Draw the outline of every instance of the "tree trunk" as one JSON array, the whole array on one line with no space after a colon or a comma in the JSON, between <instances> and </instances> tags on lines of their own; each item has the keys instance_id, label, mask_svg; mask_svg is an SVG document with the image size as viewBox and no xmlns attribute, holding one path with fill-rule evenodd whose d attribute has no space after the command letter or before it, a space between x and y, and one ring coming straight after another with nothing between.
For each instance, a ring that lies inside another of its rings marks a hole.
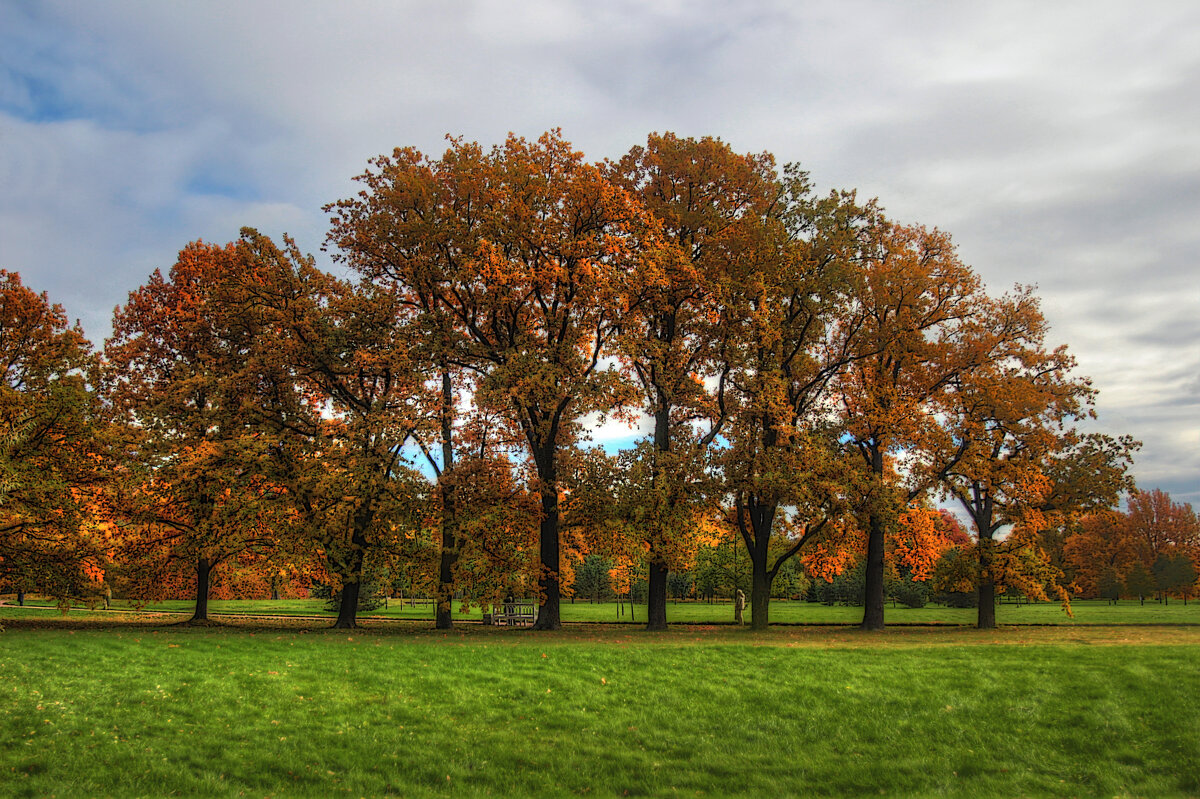
<instances>
[{"instance_id":1,"label":"tree trunk","mask_svg":"<svg viewBox=\"0 0 1200 799\"><path fill-rule=\"evenodd\" d=\"M885 549L883 517L877 504L883 501L883 480L884 466L882 449L876 444L871 444L869 448L870 452L873 489L872 505L869 517L867 551L865 569L864 613L861 628L865 630L881 630L885 627L884 618L885 588L884 583L885 561Z\"/></svg>"},{"instance_id":2,"label":"tree trunk","mask_svg":"<svg viewBox=\"0 0 1200 799\"><path fill-rule=\"evenodd\" d=\"M447 530L447 525L443 521L442 538L442 548L439 566L439 580L436 605L435 628L440 630L451 629L453 625L452 615L453 605L453 568L456 558L453 549L455 545L455 539L452 533Z\"/></svg>"},{"instance_id":3,"label":"tree trunk","mask_svg":"<svg viewBox=\"0 0 1200 799\"><path fill-rule=\"evenodd\" d=\"M355 518L356 529L351 538L351 542L354 547L350 554L348 565L348 574L343 575L344 579L340 599L337 619L333 627L337 629L352 629L357 627L357 611L361 590L361 584L365 559L364 549L366 541L362 531L367 529L372 514L367 511Z\"/></svg>"},{"instance_id":4,"label":"tree trunk","mask_svg":"<svg viewBox=\"0 0 1200 799\"><path fill-rule=\"evenodd\" d=\"M333 626L336 629L353 629L357 627L356 615L361 586L360 582L356 581L351 583L345 583L342 587L337 620Z\"/></svg>"},{"instance_id":5,"label":"tree trunk","mask_svg":"<svg viewBox=\"0 0 1200 799\"><path fill-rule=\"evenodd\" d=\"M650 631L661 631L667 629L667 581L668 567L660 555L662 530L660 526L651 524L650 558L647 591L647 622L646 629ZM653 472L653 481L658 485L662 479L662 464L659 456L669 453L671 449L670 424L670 399L660 386L657 390L657 409L655 413L655 427L654 440L656 459ZM673 492L668 491L668 496L673 496Z\"/></svg>"},{"instance_id":6,"label":"tree trunk","mask_svg":"<svg viewBox=\"0 0 1200 799\"><path fill-rule=\"evenodd\" d=\"M993 564L992 551L993 541L989 538L982 538L979 542L980 550L979 554L980 564L978 595L978 605L977 628L982 629L996 629L995 581L992 568Z\"/></svg>"},{"instance_id":7,"label":"tree trunk","mask_svg":"<svg viewBox=\"0 0 1200 799\"><path fill-rule=\"evenodd\" d=\"M649 566L647 603L648 601L646 630L659 631L667 629L666 607L667 603L667 582L668 570L665 564L651 560Z\"/></svg>"},{"instance_id":8,"label":"tree trunk","mask_svg":"<svg viewBox=\"0 0 1200 799\"><path fill-rule=\"evenodd\" d=\"M541 493L542 518L539 528L539 555L542 569L539 584L544 600L532 629L537 630L556 630L561 628L560 613L560 560L559 517L556 472L552 453L543 452L539 458L538 468Z\"/></svg>"},{"instance_id":9,"label":"tree trunk","mask_svg":"<svg viewBox=\"0 0 1200 799\"><path fill-rule=\"evenodd\" d=\"M451 629L453 625L452 615L454 587L454 566L457 560L457 542L455 530L457 524L454 485L441 485L443 512L441 528L441 540L438 582L436 593L435 628L440 630Z\"/></svg>"},{"instance_id":10,"label":"tree trunk","mask_svg":"<svg viewBox=\"0 0 1200 799\"><path fill-rule=\"evenodd\" d=\"M195 608L191 621L208 621L208 597L210 589L210 578L212 565L208 559L202 557L197 559L196 568L196 585Z\"/></svg>"},{"instance_id":11,"label":"tree trunk","mask_svg":"<svg viewBox=\"0 0 1200 799\"><path fill-rule=\"evenodd\" d=\"M766 630L769 623L769 606L771 585L776 573L768 569L770 539L773 531L773 521L778 509L774 503L760 503L752 499L745 505L738 504L738 526L752 563L751 601L751 626L753 630Z\"/></svg>"},{"instance_id":12,"label":"tree trunk","mask_svg":"<svg viewBox=\"0 0 1200 799\"><path fill-rule=\"evenodd\" d=\"M443 462L443 468L439 483L442 502L441 546L436 604L435 629L452 629L452 609L454 586L453 571L457 556L456 523L456 493L453 474L454 463L453 432L454 397L450 372L443 366L442 380L441 439Z\"/></svg>"},{"instance_id":13,"label":"tree trunk","mask_svg":"<svg viewBox=\"0 0 1200 799\"><path fill-rule=\"evenodd\" d=\"M861 629L876 631L884 629L884 552L885 546L883 524L878 512L873 511L870 515L865 574L864 612Z\"/></svg>"},{"instance_id":14,"label":"tree trunk","mask_svg":"<svg viewBox=\"0 0 1200 799\"><path fill-rule=\"evenodd\" d=\"M765 553L762 558L754 557L753 562L751 594L751 630L767 630L769 623L769 605L772 579L766 567L766 558Z\"/></svg>"}]
</instances>

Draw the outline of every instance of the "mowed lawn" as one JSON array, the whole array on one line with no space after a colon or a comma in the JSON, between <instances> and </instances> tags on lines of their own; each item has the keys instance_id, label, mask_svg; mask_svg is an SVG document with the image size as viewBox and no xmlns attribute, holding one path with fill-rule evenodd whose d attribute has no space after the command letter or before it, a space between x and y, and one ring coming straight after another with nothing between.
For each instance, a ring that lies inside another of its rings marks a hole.
<instances>
[{"instance_id":1,"label":"mowed lawn","mask_svg":"<svg viewBox=\"0 0 1200 799\"><path fill-rule=\"evenodd\" d=\"M1165 605L1152 601L1141 604L1134 600L1123 600L1114 606L1105 600L1078 600L1072 604L1072 615L1068 615L1057 601L1026 604L1002 603L996 613L1000 624L1200 624L1200 600L1186 604L1174 598ZM326 610L321 599L286 599L282 600L209 600L210 615L259 615L336 617L335 613ZM810 602L773 600L769 611L772 624L856 624L862 620L862 607L830 606ZM569 601L562 604L561 615L565 622L614 623L646 623L646 606L605 602ZM950 608L931 604L923 608L885 607L885 618L890 624L975 624L977 612L974 608ZM667 604L668 621L689 624L732 623L734 607L728 602L712 603L689 601ZM432 604L391 601L387 607L361 614L364 619L433 620ZM171 600L145 605L141 610L191 615L195 603L184 600ZM28 600L26 605L34 615L52 612L53 600ZM477 606L464 611L456 605L455 618L465 621L479 621L483 610ZM0 612L0 622L19 613L10 594ZM133 603L118 600L113 606L117 611L138 609ZM748 623L753 615L748 607L744 615ZM91 612L81 605L71 612Z\"/></svg>"},{"instance_id":2,"label":"mowed lawn","mask_svg":"<svg viewBox=\"0 0 1200 799\"><path fill-rule=\"evenodd\" d=\"M155 626L64 629L10 617L0 639L0 796L559 796L1200 796L1200 630L1190 627L1073 627L978 630L910 628L872 634L846 628L792 627L757 634L740 628L679 626L661 634L611 626L579 625L555 634L473 627L442 634L416 625L379 625L349 634L325 629Z\"/></svg>"}]
</instances>

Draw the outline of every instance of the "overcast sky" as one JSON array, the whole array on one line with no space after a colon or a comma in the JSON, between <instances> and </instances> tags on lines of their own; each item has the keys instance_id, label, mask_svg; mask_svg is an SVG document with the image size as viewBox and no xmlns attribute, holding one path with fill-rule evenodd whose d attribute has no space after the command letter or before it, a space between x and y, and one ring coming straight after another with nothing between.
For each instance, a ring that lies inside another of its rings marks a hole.
<instances>
[{"instance_id":1,"label":"overcast sky","mask_svg":"<svg viewBox=\"0 0 1200 799\"><path fill-rule=\"evenodd\" d=\"M327 226L322 204L350 195L370 156L411 145L438 156L447 133L494 145L510 131L532 138L555 126L592 160L620 156L652 131L719 136L740 152L765 151L806 166L820 191L848 187L878 198L894 220L946 229L994 293L1018 283L1037 283L1056 343L1067 343L1099 390L1099 429L1143 440L1135 471L1139 485L1200 505L1200 2L650 2L277 2L33 2L6 0L0 4L0 264L66 307L98 344L109 334L112 310L156 268L169 269L182 245L197 238L224 244L248 224L276 238L290 232L305 251L319 251Z\"/></svg>"}]
</instances>

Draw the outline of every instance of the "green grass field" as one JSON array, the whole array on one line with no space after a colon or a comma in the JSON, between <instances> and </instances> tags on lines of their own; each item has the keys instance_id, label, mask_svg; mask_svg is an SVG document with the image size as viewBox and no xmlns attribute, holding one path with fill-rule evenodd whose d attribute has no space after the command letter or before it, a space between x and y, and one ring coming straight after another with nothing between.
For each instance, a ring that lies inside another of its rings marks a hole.
<instances>
[{"instance_id":1,"label":"green grass field","mask_svg":"<svg viewBox=\"0 0 1200 799\"><path fill-rule=\"evenodd\" d=\"M759 635L740 628L679 626L659 635L628 627L581 625L551 634L473 626L445 634L414 625L380 625L347 634L285 621L274 627L200 627L126 624L87 630L74 613L66 623L9 616L0 639L0 795L9 796L788 796L1200 796L1200 629L1188 627L1027 627L987 632L954 628L905 628L874 635L847 628L783 627Z\"/></svg>"},{"instance_id":2,"label":"green grass field","mask_svg":"<svg viewBox=\"0 0 1200 799\"><path fill-rule=\"evenodd\" d=\"M997 610L1000 624L1103 624L1142 623L1163 624L1200 624L1200 602L1194 601L1186 605L1176 599L1165 605L1154 602L1123 601L1114 606L1103 600L1085 600L1072 603L1073 617L1067 615L1056 601L1031 604L1001 604ZM771 603L770 618L774 624L854 624L862 620L862 608L776 600ZM240 614L335 617L332 612L325 611L322 600L293 599L289 600L210 600L210 615ZM582 601L562 604L562 619L569 622L646 622L645 605L636 605L631 613L627 603L622 610L614 602L594 604ZM924 608L888 607L885 612L886 622L896 624L974 624L976 610L930 605ZM681 602L667 604L668 620L683 623L723 623L732 621L733 611L730 603ZM363 614L364 618L431 620L434 613L430 604L411 605L392 600L387 608ZM191 614L194 606L190 601L173 600L146 605L144 610ZM479 621L482 611L477 606L466 613L456 612L456 619ZM29 600L27 606L51 607L55 603L45 600ZM14 600L8 596L6 605L0 608L0 619L10 612ZM132 603L116 602L114 608L134 609ZM747 608L747 622L752 616Z\"/></svg>"}]
</instances>

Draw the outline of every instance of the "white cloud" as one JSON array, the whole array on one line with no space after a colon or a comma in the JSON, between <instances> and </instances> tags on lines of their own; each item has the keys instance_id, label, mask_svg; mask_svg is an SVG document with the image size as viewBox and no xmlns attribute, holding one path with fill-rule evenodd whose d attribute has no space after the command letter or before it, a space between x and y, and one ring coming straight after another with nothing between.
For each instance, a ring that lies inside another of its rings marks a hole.
<instances>
[{"instance_id":1,"label":"white cloud","mask_svg":"<svg viewBox=\"0 0 1200 799\"><path fill-rule=\"evenodd\" d=\"M946 228L994 291L1018 282L1038 282L1055 340L1067 342L1101 389L1101 422L1147 441L1136 470L1143 483L1194 496L1200 483L1194 377L1200 365L1197 331L1200 198L1200 8L1169 2L886 3L862 0L825 6L782 2L528 3L236 2L185 4L127 0L100 4L66 2L0 5L0 267L19 270L102 338L112 306L191 239L230 240L244 224L276 236L287 230L309 251L320 248L326 224L320 205L356 191L351 179L373 155L407 144L438 154L447 132L494 144L510 130L532 137L556 125L592 158L617 157L653 129L723 137L740 151L772 150L782 161L801 160L821 188L858 187L864 196L878 195L894 218ZM629 434L610 425L597 432L605 441Z\"/></svg>"}]
</instances>

